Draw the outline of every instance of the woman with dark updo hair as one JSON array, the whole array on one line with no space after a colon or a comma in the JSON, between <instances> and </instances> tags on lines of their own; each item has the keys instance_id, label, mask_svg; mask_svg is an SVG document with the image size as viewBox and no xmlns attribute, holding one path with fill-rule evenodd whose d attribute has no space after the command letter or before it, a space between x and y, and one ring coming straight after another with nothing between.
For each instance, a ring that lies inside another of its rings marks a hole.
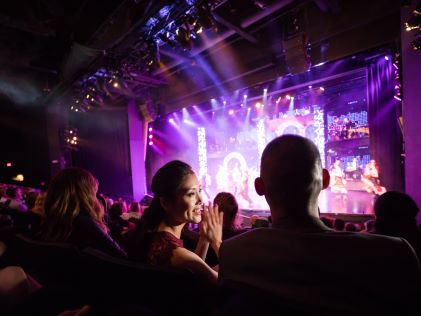
<instances>
[{"instance_id":1,"label":"woman with dark updo hair","mask_svg":"<svg viewBox=\"0 0 421 316\"><path fill-rule=\"evenodd\" d=\"M242 229L238 222L238 212L239 208L238 203L234 195L228 192L220 192L215 196L213 204L218 205L220 213L221 211L224 213L223 234L223 240L227 239L244 232L248 230Z\"/></svg>"},{"instance_id":2,"label":"woman with dark updo hair","mask_svg":"<svg viewBox=\"0 0 421 316\"><path fill-rule=\"evenodd\" d=\"M81 249L88 248L95 248L110 255L120 257L126 257L125 253L113 239L108 234L108 229L104 221L104 210L96 195L98 188L98 182L94 176L86 170L79 168L67 168L59 172L52 180L48 189L44 205L45 215L41 228L40 237L42 241L50 242L69 243Z\"/></svg>"},{"instance_id":3,"label":"woman with dark updo hair","mask_svg":"<svg viewBox=\"0 0 421 316\"><path fill-rule=\"evenodd\" d=\"M127 250L130 259L156 265L170 265L188 269L212 281L217 282L217 272L208 266L204 261L209 245L219 254L219 248L222 241L222 233L223 213L218 213L218 206L203 205L201 191L201 186L195 173L189 165L181 161L175 160L166 164L157 171L152 180L151 189L154 195L151 205L145 211L136 229L128 238ZM195 252L190 251L184 248L183 242L180 238L184 226L189 223L201 224L200 236Z\"/></svg>"}]
</instances>

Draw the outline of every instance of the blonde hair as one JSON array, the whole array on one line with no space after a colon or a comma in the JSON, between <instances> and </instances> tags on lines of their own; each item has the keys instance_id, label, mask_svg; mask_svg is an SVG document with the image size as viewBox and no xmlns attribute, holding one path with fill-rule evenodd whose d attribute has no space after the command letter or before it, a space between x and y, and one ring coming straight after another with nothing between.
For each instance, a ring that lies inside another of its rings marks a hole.
<instances>
[{"instance_id":1,"label":"blonde hair","mask_svg":"<svg viewBox=\"0 0 421 316\"><path fill-rule=\"evenodd\" d=\"M49 187L44 205L45 213L45 217L41 231L41 236L45 241L63 242L67 240L72 231L72 224L76 217L82 212L88 214L98 225L102 229L107 233L107 227L104 222L104 210L101 204L96 198L96 194L98 187L98 181L91 173L86 170L79 168L69 168L60 171L53 179Z\"/></svg>"}]
</instances>

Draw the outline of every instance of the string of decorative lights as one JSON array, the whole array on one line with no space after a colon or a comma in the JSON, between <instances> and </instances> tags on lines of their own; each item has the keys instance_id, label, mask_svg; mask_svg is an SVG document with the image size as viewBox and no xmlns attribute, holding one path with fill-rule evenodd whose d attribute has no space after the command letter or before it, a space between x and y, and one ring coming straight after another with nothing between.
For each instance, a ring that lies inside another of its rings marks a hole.
<instances>
[{"instance_id":1,"label":"string of decorative lights","mask_svg":"<svg viewBox=\"0 0 421 316\"><path fill-rule=\"evenodd\" d=\"M206 131L204 127L198 127L197 130L198 151L199 167L199 178L200 178L208 173L207 166L207 152L206 135Z\"/></svg>"}]
</instances>

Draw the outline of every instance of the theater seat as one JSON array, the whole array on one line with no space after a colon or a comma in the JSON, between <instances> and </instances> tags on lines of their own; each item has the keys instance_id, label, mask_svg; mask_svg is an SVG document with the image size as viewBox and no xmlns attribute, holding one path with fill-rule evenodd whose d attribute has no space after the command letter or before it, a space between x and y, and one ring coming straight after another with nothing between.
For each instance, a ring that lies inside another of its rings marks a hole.
<instances>
[{"instance_id":1,"label":"theater seat","mask_svg":"<svg viewBox=\"0 0 421 316\"><path fill-rule=\"evenodd\" d=\"M69 244L55 243L50 243L35 241L21 235L17 234L10 239L7 245L7 249L3 257L3 262L8 265L13 265L22 267L25 271L43 285L65 285L75 286L80 284L83 279L83 264L81 255L77 248Z\"/></svg>"},{"instance_id":2,"label":"theater seat","mask_svg":"<svg viewBox=\"0 0 421 316\"><path fill-rule=\"evenodd\" d=\"M96 249L84 249L85 262L91 271L89 275L89 284L97 284L98 288L96 290L100 297L98 304L94 306L96 310L113 308L117 302L124 302L129 305L135 305L144 307L158 314L167 315L171 313L187 315L210 315L214 302L215 288L205 281L199 278L190 271L171 267L161 267L138 263L109 256Z\"/></svg>"}]
</instances>

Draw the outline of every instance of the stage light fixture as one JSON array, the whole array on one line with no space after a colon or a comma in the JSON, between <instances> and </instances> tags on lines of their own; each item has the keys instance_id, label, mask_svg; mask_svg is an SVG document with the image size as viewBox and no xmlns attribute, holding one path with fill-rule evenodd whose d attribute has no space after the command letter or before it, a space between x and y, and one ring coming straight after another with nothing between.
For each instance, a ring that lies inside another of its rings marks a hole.
<instances>
[{"instance_id":1,"label":"stage light fixture","mask_svg":"<svg viewBox=\"0 0 421 316\"><path fill-rule=\"evenodd\" d=\"M291 100L291 96L288 94L287 93L286 98L287 100Z\"/></svg>"},{"instance_id":2,"label":"stage light fixture","mask_svg":"<svg viewBox=\"0 0 421 316\"><path fill-rule=\"evenodd\" d=\"M153 131L152 127L149 127L148 131L149 129L149 132L151 132Z\"/></svg>"},{"instance_id":3,"label":"stage light fixture","mask_svg":"<svg viewBox=\"0 0 421 316\"><path fill-rule=\"evenodd\" d=\"M169 123L174 124L174 119L172 118L171 117L168 121Z\"/></svg>"},{"instance_id":4,"label":"stage light fixture","mask_svg":"<svg viewBox=\"0 0 421 316\"><path fill-rule=\"evenodd\" d=\"M189 30L183 27L179 27L176 31L176 39L181 46L182 46L184 50L190 50L192 47L191 34Z\"/></svg>"},{"instance_id":5,"label":"stage light fixture","mask_svg":"<svg viewBox=\"0 0 421 316\"><path fill-rule=\"evenodd\" d=\"M208 3L205 2L203 5L198 8L197 13L197 19L196 23L202 26L206 29L213 28L211 27L216 28L214 17L212 16L211 9Z\"/></svg>"},{"instance_id":6,"label":"stage light fixture","mask_svg":"<svg viewBox=\"0 0 421 316\"><path fill-rule=\"evenodd\" d=\"M233 109L230 109L228 113L230 115L234 115L234 113L235 113Z\"/></svg>"},{"instance_id":7,"label":"stage light fixture","mask_svg":"<svg viewBox=\"0 0 421 316\"><path fill-rule=\"evenodd\" d=\"M319 89L322 91L325 91L325 88L321 86Z\"/></svg>"},{"instance_id":8,"label":"stage light fixture","mask_svg":"<svg viewBox=\"0 0 421 316\"><path fill-rule=\"evenodd\" d=\"M153 137L153 135L149 135L149 139L152 139Z\"/></svg>"},{"instance_id":9,"label":"stage light fixture","mask_svg":"<svg viewBox=\"0 0 421 316\"><path fill-rule=\"evenodd\" d=\"M403 23L405 24L405 30L409 32L413 30L420 29L421 17L421 12L419 12L416 10L414 10L410 18L407 22Z\"/></svg>"},{"instance_id":10,"label":"stage light fixture","mask_svg":"<svg viewBox=\"0 0 421 316\"><path fill-rule=\"evenodd\" d=\"M387 62L389 59L389 57L388 56L384 56L384 58Z\"/></svg>"},{"instance_id":11,"label":"stage light fixture","mask_svg":"<svg viewBox=\"0 0 421 316\"><path fill-rule=\"evenodd\" d=\"M263 105L259 102L258 101L255 105L256 109L260 109L262 106Z\"/></svg>"},{"instance_id":12,"label":"stage light fixture","mask_svg":"<svg viewBox=\"0 0 421 316\"><path fill-rule=\"evenodd\" d=\"M154 144L153 141L149 141L149 146L152 146Z\"/></svg>"}]
</instances>

